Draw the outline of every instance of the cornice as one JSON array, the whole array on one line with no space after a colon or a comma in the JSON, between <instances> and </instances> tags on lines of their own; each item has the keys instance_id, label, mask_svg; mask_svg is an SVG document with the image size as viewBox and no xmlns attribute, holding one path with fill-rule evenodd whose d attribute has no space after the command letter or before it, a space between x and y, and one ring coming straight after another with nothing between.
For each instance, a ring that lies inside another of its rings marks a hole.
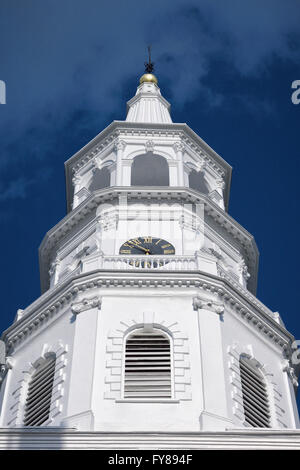
<instances>
[{"instance_id":1,"label":"cornice","mask_svg":"<svg viewBox=\"0 0 300 470\"><path fill-rule=\"evenodd\" d=\"M34 332L47 325L61 313L73 305L79 304L78 311L88 305L101 305L101 297L105 292L99 292L99 288L118 288L146 288L157 289L168 288L193 289L191 295L199 297L201 291L217 295L219 300L214 304L229 306L232 311L262 334L268 340L283 350L288 357L291 353L291 344L294 340L293 336L281 325L272 318L272 312L267 313L266 307L253 297L245 296L241 291L237 292L234 285L227 279L221 279L216 276L206 274L200 271L195 273L185 272L178 273L170 271L166 272L146 273L142 270L113 272L108 270L97 270L92 272L78 275L71 280L67 280L44 294L25 310L21 319L17 321L3 333L2 338L6 344L8 354L31 336ZM83 293L87 296L83 299L74 302L77 295Z\"/></svg>"},{"instance_id":2,"label":"cornice","mask_svg":"<svg viewBox=\"0 0 300 470\"><path fill-rule=\"evenodd\" d=\"M246 230L227 213L222 210L212 201L208 197L188 188L176 187L144 188L146 187L114 187L100 190L94 192L74 210L68 214L55 226L47 233L42 242L39 249L39 254L41 278L42 290L48 288L46 281L47 276L44 272L49 261L49 256L51 251L58 241L71 231L78 222L86 217L97 205L108 201L111 203L121 196L127 196L128 200L133 199L146 199L153 198L159 201L160 200L176 201L180 200L184 203L203 203L206 214L210 216L219 224L234 238L238 240L245 251L249 259L254 264L248 266L251 268L251 277L249 281L249 287L255 294L258 266L258 250L253 236Z\"/></svg>"},{"instance_id":3,"label":"cornice","mask_svg":"<svg viewBox=\"0 0 300 470\"><path fill-rule=\"evenodd\" d=\"M123 121L114 121L86 145L65 162L67 202L68 211L71 210L71 202L73 189L72 184L72 180L74 173L84 166L98 154L113 144L114 140L119 138L121 134L123 139L126 134L154 138L169 137L182 139L185 145L195 152L218 173L220 177L226 178L226 188L224 196L227 208L228 206L232 167L203 140L185 123L138 123Z\"/></svg>"}]
</instances>

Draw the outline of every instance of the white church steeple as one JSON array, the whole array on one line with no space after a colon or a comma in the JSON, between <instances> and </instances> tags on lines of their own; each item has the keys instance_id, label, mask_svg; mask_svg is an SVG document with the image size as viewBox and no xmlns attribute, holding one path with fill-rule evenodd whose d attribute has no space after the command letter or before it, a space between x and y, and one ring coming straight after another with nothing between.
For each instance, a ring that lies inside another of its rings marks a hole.
<instances>
[{"instance_id":1,"label":"white church steeple","mask_svg":"<svg viewBox=\"0 0 300 470\"><path fill-rule=\"evenodd\" d=\"M127 104L127 114L126 121L130 122L149 123L163 123L167 124L172 122L170 114L170 104L162 96L158 85L158 81L156 77L153 73L154 66L151 62L150 53L149 51L149 62L145 64L145 74L140 79L140 84L137 89L136 95Z\"/></svg>"},{"instance_id":2,"label":"white church steeple","mask_svg":"<svg viewBox=\"0 0 300 470\"><path fill-rule=\"evenodd\" d=\"M18 314L12 325L3 333L0 345L0 448L36 448L66 448L156 448L288 448L300 446L300 431L294 389L297 385L297 371L293 361L294 338L285 328L277 312L273 312L256 298L258 251L253 236L228 214L231 167L185 124L173 123L169 113L169 103L161 96L150 59L135 96L128 102L128 113L125 121L115 121L65 163L68 211L67 215L45 235L39 250L42 295Z\"/></svg>"}]
</instances>

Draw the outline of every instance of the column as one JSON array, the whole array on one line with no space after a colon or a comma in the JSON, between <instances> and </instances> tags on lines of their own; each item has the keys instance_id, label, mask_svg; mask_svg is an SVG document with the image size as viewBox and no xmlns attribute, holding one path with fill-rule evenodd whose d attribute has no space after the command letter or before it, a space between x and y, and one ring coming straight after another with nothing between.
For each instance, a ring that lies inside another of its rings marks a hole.
<instances>
[{"instance_id":1,"label":"column","mask_svg":"<svg viewBox=\"0 0 300 470\"><path fill-rule=\"evenodd\" d=\"M122 159L124 150L126 146L126 143L122 140L117 140L115 144L116 158L116 185L118 186L122 186L123 184L122 171Z\"/></svg>"},{"instance_id":2,"label":"column","mask_svg":"<svg viewBox=\"0 0 300 470\"><path fill-rule=\"evenodd\" d=\"M73 198L72 209L76 208L78 204L78 198L76 195L80 188L81 178L79 175L74 175L72 179L73 187Z\"/></svg>"},{"instance_id":3,"label":"column","mask_svg":"<svg viewBox=\"0 0 300 470\"><path fill-rule=\"evenodd\" d=\"M181 142L175 142L173 146L174 149L177 157L178 163L178 186L185 186L184 177L183 157L185 149L185 145Z\"/></svg>"}]
</instances>

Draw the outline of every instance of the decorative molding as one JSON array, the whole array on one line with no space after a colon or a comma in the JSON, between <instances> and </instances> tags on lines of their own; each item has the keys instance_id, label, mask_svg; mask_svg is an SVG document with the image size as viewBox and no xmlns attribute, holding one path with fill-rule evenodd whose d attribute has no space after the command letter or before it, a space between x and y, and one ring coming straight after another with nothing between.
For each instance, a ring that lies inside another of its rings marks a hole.
<instances>
[{"instance_id":1,"label":"decorative molding","mask_svg":"<svg viewBox=\"0 0 300 470\"><path fill-rule=\"evenodd\" d=\"M74 197L73 204L74 205L73 210L80 204L90 196L91 196L92 193L85 187L83 187L78 190L78 191L74 193Z\"/></svg>"},{"instance_id":2,"label":"decorative molding","mask_svg":"<svg viewBox=\"0 0 300 470\"><path fill-rule=\"evenodd\" d=\"M86 182L87 187L88 186L90 185L95 174L97 170L101 170L105 168L106 168L111 172L115 167L116 165L115 156L114 159L107 159L102 160L98 157L97 157L92 161L91 165L91 169L92 175Z\"/></svg>"},{"instance_id":3,"label":"decorative molding","mask_svg":"<svg viewBox=\"0 0 300 470\"><path fill-rule=\"evenodd\" d=\"M155 144L153 141L154 140L147 140L144 145L145 148L145 152L153 153L154 152Z\"/></svg>"},{"instance_id":4,"label":"decorative molding","mask_svg":"<svg viewBox=\"0 0 300 470\"><path fill-rule=\"evenodd\" d=\"M173 356L172 361L174 370L173 377L174 386L173 395L173 400L191 400L191 379L189 355L188 338L182 331L178 322L168 323L153 312L144 312L129 320L123 320L117 328L110 332L107 339L106 354L106 370L104 399L117 400L122 399L122 395L123 359L124 355L125 339L128 333L135 330L151 324L153 328L160 329L168 333L171 337L172 346L171 349Z\"/></svg>"},{"instance_id":5,"label":"decorative molding","mask_svg":"<svg viewBox=\"0 0 300 470\"><path fill-rule=\"evenodd\" d=\"M9 359L6 354L6 346L4 341L0 340L0 386L4 379L8 370L12 368L12 363Z\"/></svg>"},{"instance_id":6,"label":"decorative molding","mask_svg":"<svg viewBox=\"0 0 300 470\"><path fill-rule=\"evenodd\" d=\"M33 362L35 363L28 363L27 368L21 371L23 375L20 381L16 382L18 384L12 393L12 406L8 409L10 410L9 417L7 420L7 427L19 426L23 424L24 411L26 402L26 397L29 383L32 375L37 365L44 360L50 355L54 353L56 358L55 368L49 418L43 424L43 426L47 426L53 423L54 419L62 412L63 407L64 385L66 377L65 369L67 364L66 355L68 351L68 346L59 341L53 345L44 344L42 350L40 357Z\"/></svg>"},{"instance_id":7,"label":"decorative molding","mask_svg":"<svg viewBox=\"0 0 300 470\"><path fill-rule=\"evenodd\" d=\"M224 304L213 301L209 299L198 296L193 298L193 309L196 310L203 309L211 311L218 314L218 315L222 315L224 312Z\"/></svg>"},{"instance_id":8,"label":"decorative molding","mask_svg":"<svg viewBox=\"0 0 300 470\"><path fill-rule=\"evenodd\" d=\"M96 237L97 235L97 231L99 224L100 217L95 217L89 222L85 225L84 230L82 229L74 236L70 239L65 240L64 244L60 247L58 253L57 251L57 256L60 260L64 260L78 248L79 245L88 243L90 244L93 236Z\"/></svg>"},{"instance_id":9,"label":"decorative molding","mask_svg":"<svg viewBox=\"0 0 300 470\"><path fill-rule=\"evenodd\" d=\"M220 178L216 179L215 183L217 188L222 190L222 191L224 190L226 185L224 180L223 178Z\"/></svg>"},{"instance_id":10,"label":"decorative molding","mask_svg":"<svg viewBox=\"0 0 300 470\"><path fill-rule=\"evenodd\" d=\"M76 315L84 311L89 310L93 308L96 308L101 309L102 297L96 296L92 298L85 298L81 301L76 303L71 304L71 311Z\"/></svg>"},{"instance_id":11,"label":"decorative molding","mask_svg":"<svg viewBox=\"0 0 300 470\"><path fill-rule=\"evenodd\" d=\"M117 151L121 151L123 152L127 144L124 140L120 139L119 139L114 142L114 150Z\"/></svg>"},{"instance_id":12,"label":"decorative molding","mask_svg":"<svg viewBox=\"0 0 300 470\"><path fill-rule=\"evenodd\" d=\"M51 261L49 272L50 280L52 280L54 278L57 271L61 264L61 260L57 257L52 263Z\"/></svg>"},{"instance_id":13,"label":"decorative molding","mask_svg":"<svg viewBox=\"0 0 300 470\"><path fill-rule=\"evenodd\" d=\"M102 214L98 220L98 223L103 231L106 231L112 228L116 228L117 230L119 219L119 212L117 211L115 212L110 212Z\"/></svg>"},{"instance_id":14,"label":"decorative molding","mask_svg":"<svg viewBox=\"0 0 300 470\"><path fill-rule=\"evenodd\" d=\"M221 163L221 161L217 162L216 160L221 160L220 156L210 149L204 141L198 142L200 137L188 135L194 133L185 125L169 124L164 124L164 129L156 128L150 123L145 123L145 126L139 124L135 125L132 123L123 122L122 127L118 124L112 123L109 127L114 128L109 131L105 130L96 138L97 142L89 146L90 148L84 152L80 151L71 158L72 159L78 155L82 155L76 161L69 163L70 171L74 173L84 166L100 152L105 151L117 139L124 136L136 136L144 138L155 138L159 143L162 139L163 143L166 138L181 139L180 143L198 155L202 157L205 162L222 178L228 170ZM208 152L202 149L206 146L208 147ZM107 134L105 138L103 134ZM213 155L209 155L210 151ZM103 136L101 141L101 135Z\"/></svg>"},{"instance_id":15,"label":"decorative molding","mask_svg":"<svg viewBox=\"0 0 300 470\"><path fill-rule=\"evenodd\" d=\"M246 285L247 287L247 282L248 280L251 276L249 272L248 271L248 267L246 264L244 259L242 259L238 264L237 268L241 278L243 279L245 287Z\"/></svg>"},{"instance_id":16,"label":"decorative molding","mask_svg":"<svg viewBox=\"0 0 300 470\"><path fill-rule=\"evenodd\" d=\"M204 223L202 219L194 215L181 214L178 219L178 222L181 229L186 229L197 232L203 232L203 227Z\"/></svg>"},{"instance_id":17,"label":"decorative molding","mask_svg":"<svg viewBox=\"0 0 300 470\"><path fill-rule=\"evenodd\" d=\"M148 288L152 289L167 288L178 288L183 289L195 288L214 293L223 299L223 302L228 304L231 310L252 326L267 339L285 351L286 355L291 355L291 344L294 340L291 334L281 325L274 320L272 312L265 307L249 292L229 276L223 278L198 272L192 274L165 272L148 272L116 271L113 274L100 269L91 273L82 273L58 284L46 293L24 311L23 317L2 334L7 346L8 354L26 340L39 329L45 326L56 317L56 315L65 311L73 297L90 289L107 288Z\"/></svg>"},{"instance_id":18,"label":"decorative molding","mask_svg":"<svg viewBox=\"0 0 300 470\"><path fill-rule=\"evenodd\" d=\"M202 252L207 253L213 256L218 260L223 259L222 251L220 247L217 244L213 243L211 247L202 247L201 250Z\"/></svg>"},{"instance_id":19,"label":"decorative molding","mask_svg":"<svg viewBox=\"0 0 300 470\"><path fill-rule=\"evenodd\" d=\"M183 152L181 153L185 152L186 148L186 146L183 142L179 141L175 141L177 142L174 142L173 147L174 151L177 152Z\"/></svg>"},{"instance_id":20,"label":"decorative molding","mask_svg":"<svg viewBox=\"0 0 300 470\"><path fill-rule=\"evenodd\" d=\"M135 190L134 188L117 190L108 187L108 189L96 191L68 215L47 234L42 243L40 249L41 276L43 289L48 287L47 265L50 261L54 249L61 238L65 237L68 232L74 230L74 226L88 215L98 204L108 202L112 204L115 197L117 205L120 195L126 196L128 201L138 198L140 199L152 197L158 200L166 200L171 201L173 198L178 204L178 198L182 198L182 203L203 204L205 213L214 220L232 237L238 241L243 249L248 260L254 260L250 265L252 282L250 286L256 281L257 260L258 256L256 246L252 236L247 232L227 214L211 201L209 196L199 195L194 191L187 188L167 189L163 188L159 191L155 190Z\"/></svg>"},{"instance_id":21,"label":"decorative molding","mask_svg":"<svg viewBox=\"0 0 300 470\"><path fill-rule=\"evenodd\" d=\"M209 198L216 204L223 209L223 197L216 189L209 192Z\"/></svg>"},{"instance_id":22,"label":"decorative molding","mask_svg":"<svg viewBox=\"0 0 300 470\"><path fill-rule=\"evenodd\" d=\"M100 169L100 161L99 163L98 159L94 159L96 160L93 160L92 165L92 176L93 174L92 178L94 177L98 169L99 171ZM92 180L93 179L90 179L90 183Z\"/></svg>"},{"instance_id":23,"label":"decorative molding","mask_svg":"<svg viewBox=\"0 0 300 470\"><path fill-rule=\"evenodd\" d=\"M72 182L74 187L79 184L81 183L82 179L82 177L80 175L76 174L75 174L72 179Z\"/></svg>"},{"instance_id":24,"label":"decorative molding","mask_svg":"<svg viewBox=\"0 0 300 470\"><path fill-rule=\"evenodd\" d=\"M300 450L300 429L281 430L277 429L249 428L233 429L229 426L225 431L211 432L200 431L192 432L185 431L181 432L168 431L162 432L126 432L119 430L111 432L95 431L91 432L81 431L75 428L59 427L52 427L44 428L0 428L0 450L38 450L42 449L61 450L109 450L114 451L114 455L120 451L130 449L134 456L133 450L149 450L152 454L154 449L159 450L166 455L167 449L176 449L182 456L182 449L197 450L249 450L253 452L253 449L262 450Z\"/></svg>"},{"instance_id":25,"label":"decorative molding","mask_svg":"<svg viewBox=\"0 0 300 470\"><path fill-rule=\"evenodd\" d=\"M187 173L189 174L193 170L199 173L203 173L205 170L207 166L205 162L203 160L196 162L188 160L185 160L183 164L184 164L184 168Z\"/></svg>"},{"instance_id":26,"label":"decorative molding","mask_svg":"<svg viewBox=\"0 0 300 470\"><path fill-rule=\"evenodd\" d=\"M296 373L295 372L295 368L290 365L289 361L285 361L283 368L283 372L286 372L294 387L298 387L299 384Z\"/></svg>"}]
</instances>

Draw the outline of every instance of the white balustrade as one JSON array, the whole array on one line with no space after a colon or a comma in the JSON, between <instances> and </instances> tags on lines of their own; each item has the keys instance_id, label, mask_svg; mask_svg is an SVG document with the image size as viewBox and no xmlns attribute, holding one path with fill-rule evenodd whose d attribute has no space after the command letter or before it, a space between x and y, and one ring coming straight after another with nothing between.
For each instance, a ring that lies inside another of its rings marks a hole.
<instances>
[{"instance_id":1,"label":"white balustrade","mask_svg":"<svg viewBox=\"0 0 300 470\"><path fill-rule=\"evenodd\" d=\"M175 256L153 255L144 255L136 256L132 255L126 256L119 255L109 256L105 255L103 258L103 263L102 265L103 269L121 270L134 269L157 270L196 270L197 266L195 256Z\"/></svg>"}]
</instances>

